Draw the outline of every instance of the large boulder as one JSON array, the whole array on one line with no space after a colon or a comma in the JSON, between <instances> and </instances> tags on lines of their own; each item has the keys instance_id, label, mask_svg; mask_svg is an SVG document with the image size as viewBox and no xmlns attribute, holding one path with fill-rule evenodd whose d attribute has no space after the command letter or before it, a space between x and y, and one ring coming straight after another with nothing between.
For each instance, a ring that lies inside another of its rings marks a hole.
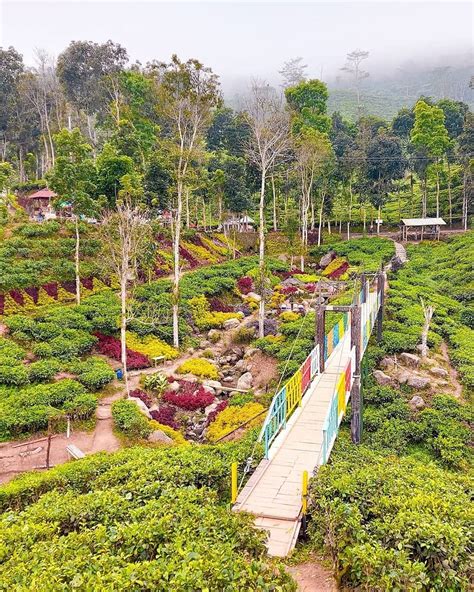
<instances>
[{"instance_id":1,"label":"large boulder","mask_svg":"<svg viewBox=\"0 0 474 592\"><path fill-rule=\"evenodd\" d=\"M449 375L448 371L443 368L439 367L433 367L429 369L430 374L438 378L445 378Z\"/></svg>"},{"instance_id":2,"label":"large boulder","mask_svg":"<svg viewBox=\"0 0 474 592\"><path fill-rule=\"evenodd\" d=\"M237 383L236 388L240 390L248 390L251 388L253 380L253 376L250 372L246 372L238 379Z\"/></svg>"},{"instance_id":3,"label":"large boulder","mask_svg":"<svg viewBox=\"0 0 474 592\"><path fill-rule=\"evenodd\" d=\"M409 407L414 411L416 411L424 409L426 405L424 400L421 396L417 395L416 395L412 397L412 398L408 403Z\"/></svg>"},{"instance_id":4,"label":"large boulder","mask_svg":"<svg viewBox=\"0 0 474 592\"><path fill-rule=\"evenodd\" d=\"M154 430L148 437L148 441L154 443L158 443L169 444L173 443L173 440L161 430Z\"/></svg>"},{"instance_id":5,"label":"large boulder","mask_svg":"<svg viewBox=\"0 0 474 592\"><path fill-rule=\"evenodd\" d=\"M251 299L257 301L255 302L260 302L261 300L261 295L260 295L255 292L249 292L246 296L247 299Z\"/></svg>"},{"instance_id":6,"label":"large boulder","mask_svg":"<svg viewBox=\"0 0 474 592\"><path fill-rule=\"evenodd\" d=\"M239 327L240 323L239 319L235 318L231 318L223 322L223 328L226 330L230 330L235 329Z\"/></svg>"},{"instance_id":7,"label":"large boulder","mask_svg":"<svg viewBox=\"0 0 474 592\"><path fill-rule=\"evenodd\" d=\"M210 387L214 390L216 395L219 395L222 391L222 386L221 382L214 380L207 380L203 383L205 388L206 387Z\"/></svg>"},{"instance_id":8,"label":"large boulder","mask_svg":"<svg viewBox=\"0 0 474 592\"><path fill-rule=\"evenodd\" d=\"M336 254L335 252L331 250L320 259L319 264L320 268L324 268L328 266L332 261L332 260L336 258Z\"/></svg>"},{"instance_id":9,"label":"large boulder","mask_svg":"<svg viewBox=\"0 0 474 592\"><path fill-rule=\"evenodd\" d=\"M414 368L418 367L420 364L420 357L414 354L406 352L404 352L400 354L400 361L407 366Z\"/></svg>"},{"instance_id":10,"label":"large boulder","mask_svg":"<svg viewBox=\"0 0 474 592\"><path fill-rule=\"evenodd\" d=\"M148 419L152 419L150 412L148 408L142 400L135 397L130 397L129 400L135 403L139 409Z\"/></svg>"},{"instance_id":11,"label":"large boulder","mask_svg":"<svg viewBox=\"0 0 474 592\"><path fill-rule=\"evenodd\" d=\"M430 380L431 379L413 375L408 378L408 379L406 384L411 387L417 389L425 389L430 386Z\"/></svg>"},{"instance_id":12,"label":"large boulder","mask_svg":"<svg viewBox=\"0 0 474 592\"><path fill-rule=\"evenodd\" d=\"M394 358L390 357L385 357L380 361L379 365L382 370L384 370L393 369L395 366L395 362Z\"/></svg>"},{"instance_id":13,"label":"large boulder","mask_svg":"<svg viewBox=\"0 0 474 592\"><path fill-rule=\"evenodd\" d=\"M395 386L395 380L380 370L376 370L372 373L377 383L382 386Z\"/></svg>"}]
</instances>

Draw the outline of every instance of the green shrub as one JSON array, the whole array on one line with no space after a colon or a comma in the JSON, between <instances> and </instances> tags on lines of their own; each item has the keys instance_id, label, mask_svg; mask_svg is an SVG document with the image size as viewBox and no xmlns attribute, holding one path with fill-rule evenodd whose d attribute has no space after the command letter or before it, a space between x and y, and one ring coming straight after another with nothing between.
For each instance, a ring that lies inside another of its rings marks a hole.
<instances>
[{"instance_id":1,"label":"green shrub","mask_svg":"<svg viewBox=\"0 0 474 592\"><path fill-rule=\"evenodd\" d=\"M143 381L143 385L146 390L150 390L156 393L158 397L162 395L168 387L169 383L167 377L161 372L155 372L154 374L146 375Z\"/></svg>"},{"instance_id":2,"label":"green shrub","mask_svg":"<svg viewBox=\"0 0 474 592\"><path fill-rule=\"evenodd\" d=\"M0 365L0 384L12 385L17 386L22 386L28 384L30 377L28 367L21 364L16 365Z\"/></svg>"},{"instance_id":3,"label":"green shrub","mask_svg":"<svg viewBox=\"0 0 474 592\"><path fill-rule=\"evenodd\" d=\"M77 380L89 390L97 390L109 383L115 378L115 374L113 370L106 361L101 358L95 357L90 357L83 361L76 361L70 364L69 367L70 371L77 375Z\"/></svg>"},{"instance_id":4,"label":"green shrub","mask_svg":"<svg viewBox=\"0 0 474 592\"><path fill-rule=\"evenodd\" d=\"M58 360L54 359L44 359L32 363L27 366L29 373L29 378L31 382L38 382L50 380L53 376L59 372L61 365Z\"/></svg>"},{"instance_id":5,"label":"green shrub","mask_svg":"<svg viewBox=\"0 0 474 592\"><path fill-rule=\"evenodd\" d=\"M152 431L149 420L142 414L135 403L129 400L120 400L113 403L112 408L112 417L117 428L125 434L133 438L146 439Z\"/></svg>"}]
</instances>

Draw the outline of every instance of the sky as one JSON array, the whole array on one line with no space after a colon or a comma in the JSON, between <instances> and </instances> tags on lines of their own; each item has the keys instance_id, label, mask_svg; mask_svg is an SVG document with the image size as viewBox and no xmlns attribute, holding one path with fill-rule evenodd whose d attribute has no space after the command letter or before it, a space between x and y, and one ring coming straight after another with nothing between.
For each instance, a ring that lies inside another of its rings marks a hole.
<instances>
[{"instance_id":1,"label":"sky","mask_svg":"<svg viewBox=\"0 0 474 592\"><path fill-rule=\"evenodd\" d=\"M94 0L46 2L42 0L0 0L0 46L7 47L12 45L23 54L26 64L33 65L35 48L41 48L56 56L73 40L88 40L102 42L111 39L127 48L131 61L139 60L143 64L152 59L165 61L175 52L181 58L196 57L219 74L224 85L229 87L251 77L275 81L283 62L293 57L302 56L308 65L307 74L327 81L339 73L347 53L357 48L371 52L366 66L380 74L388 74L405 62L448 62L456 56L472 61L473 41L473 4L469 2L403 0L396 2L381 0L366 2L357 1L301 2L265 1L261 2L216 0L212 2L103 0L99 2Z\"/></svg>"}]
</instances>

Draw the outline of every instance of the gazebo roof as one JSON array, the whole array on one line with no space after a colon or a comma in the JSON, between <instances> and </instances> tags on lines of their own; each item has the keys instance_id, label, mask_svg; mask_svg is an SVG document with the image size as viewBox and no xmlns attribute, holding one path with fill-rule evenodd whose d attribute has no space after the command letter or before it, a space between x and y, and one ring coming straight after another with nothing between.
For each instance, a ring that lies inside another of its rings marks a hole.
<instances>
[{"instance_id":1,"label":"gazebo roof","mask_svg":"<svg viewBox=\"0 0 474 592\"><path fill-rule=\"evenodd\" d=\"M412 219L402 219L403 224L407 227L433 226L442 225L446 225L446 222L441 218L414 218Z\"/></svg>"},{"instance_id":2,"label":"gazebo roof","mask_svg":"<svg viewBox=\"0 0 474 592\"><path fill-rule=\"evenodd\" d=\"M51 190L47 188L43 188L26 197L29 199L48 199L53 198L57 196L57 194Z\"/></svg>"}]
</instances>

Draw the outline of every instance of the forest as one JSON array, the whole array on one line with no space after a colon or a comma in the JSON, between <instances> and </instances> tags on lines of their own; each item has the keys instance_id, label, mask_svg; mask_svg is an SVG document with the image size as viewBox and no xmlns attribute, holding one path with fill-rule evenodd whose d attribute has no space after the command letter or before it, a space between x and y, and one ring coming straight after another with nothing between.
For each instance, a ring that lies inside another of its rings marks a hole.
<instances>
[{"instance_id":1,"label":"forest","mask_svg":"<svg viewBox=\"0 0 474 592\"><path fill-rule=\"evenodd\" d=\"M254 80L240 109L234 110L225 103L217 74L196 59L131 63L126 49L115 42L72 41L55 60L40 50L32 68L12 46L0 54L0 591L121 590L290 592L307 588L309 572L316 592L355 591L466 592L471 586L472 506L472 415L474 319L472 200L474 117L467 104L447 98L420 97L387 121L372 114L361 89L365 51L350 52L345 68L355 83L351 119L328 109L334 98L323 81L307 78L298 58L283 65L281 89ZM312 438L310 475L299 460L282 461L299 473L283 485L296 500L298 530L287 553L269 553L273 533L258 522L267 515L235 510L280 453L299 420L306 426L302 446ZM409 243L400 239L399 226L403 218L444 218L443 235ZM312 400L321 411L304 420ZM360 435L353 437L356 416Z\"/></svg>"}]
</instances>

